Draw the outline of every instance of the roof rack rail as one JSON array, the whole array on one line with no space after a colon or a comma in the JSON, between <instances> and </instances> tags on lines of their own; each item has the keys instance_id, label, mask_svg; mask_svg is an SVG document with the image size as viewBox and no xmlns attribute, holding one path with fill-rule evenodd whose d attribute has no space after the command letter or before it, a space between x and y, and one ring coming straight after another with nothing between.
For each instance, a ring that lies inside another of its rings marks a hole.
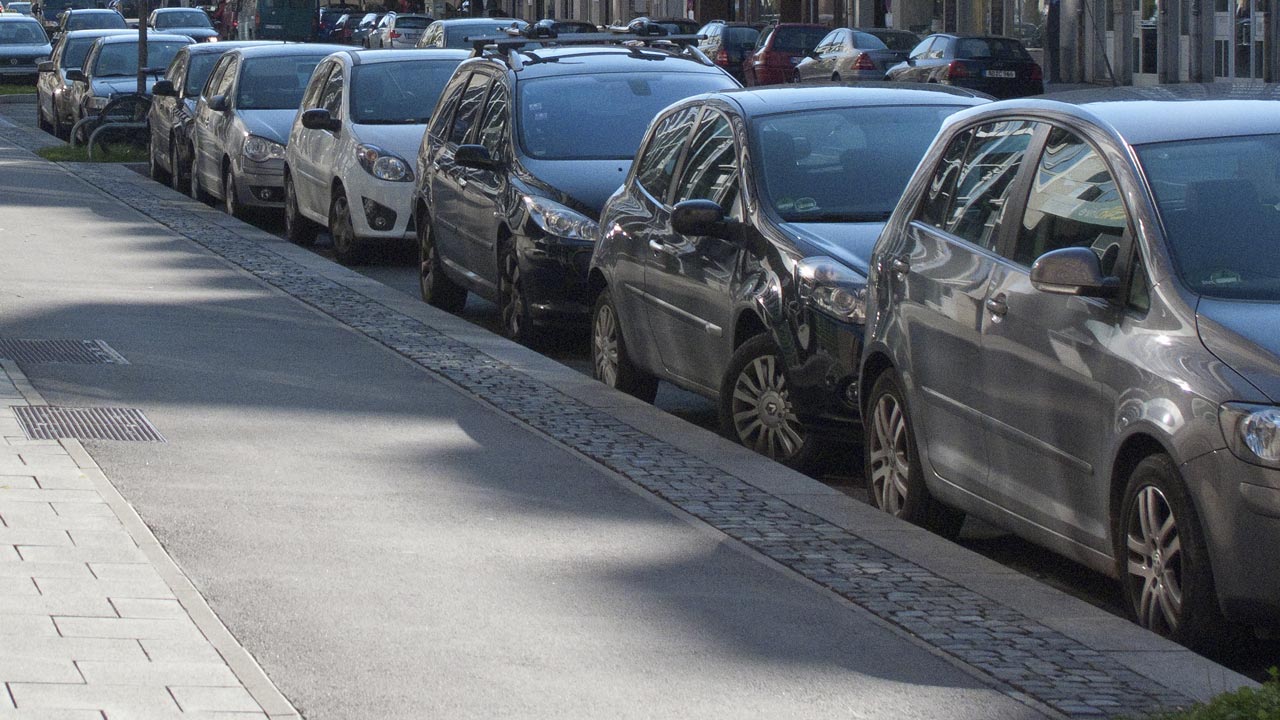
<instances>
[{"instance_id":1,"label":"roof rack rail","mask_svg":"<svg viewBox=\"0 0 1280 720\"><path fill-rule=\"evenodd\" d=\"M473 47L473 56L483 56L486 50L492 50L501 55L508 55L509 51L516 50L529 46L626 45L636 47L648 47L657 49L666 46L696 49L696 44L704 37L699 35L640 35L632 33L617 33L613 32L570 34L558 36L544 27L551 34L538 37L529 37L522 35L498 35L466 37L464 41Z\"/></svg>"}]
</instances>

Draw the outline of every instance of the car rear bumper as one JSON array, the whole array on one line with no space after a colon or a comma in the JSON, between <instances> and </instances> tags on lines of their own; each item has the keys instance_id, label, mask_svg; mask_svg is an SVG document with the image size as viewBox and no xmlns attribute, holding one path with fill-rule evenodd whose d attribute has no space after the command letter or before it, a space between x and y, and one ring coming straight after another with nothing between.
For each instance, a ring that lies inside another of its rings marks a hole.
<instances>
[{"instance_id":1,"label":"car rear bumper","mask_svg":"<svg viewBox=\"0 0 1280 720\"><path fill-rule=\"evenodd\" d=\"M1013 98L1044 94L1044 86L1042 81L1024 80L994 80L982 78L973 78L948 81L946 84L979 91L997 98Z\"/></svg>"}]
</instances>

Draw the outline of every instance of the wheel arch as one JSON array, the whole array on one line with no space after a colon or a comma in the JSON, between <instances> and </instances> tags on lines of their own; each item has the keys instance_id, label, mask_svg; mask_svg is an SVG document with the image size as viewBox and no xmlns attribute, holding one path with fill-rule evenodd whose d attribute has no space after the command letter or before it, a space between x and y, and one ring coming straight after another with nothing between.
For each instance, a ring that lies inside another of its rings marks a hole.
<instances>
[{"instance_id":1,"label":"wheel arch","mask_svg":"<svg viewBox=\"0 0 1280 720\"><path fill-rule=\"evenodd\" d=\"M867 399L876 381L886 372L895 371L895 365L887 352L877 348L867 352L862 364L858 380L858 392L859 410L862 417L866 416L867 406L866 408Z\"/></svg>"},{"instance_id":2,"label":"wheel arch","mask_svg":"<svg viewBox=\"0 0 1280 720\"><path fill-rule=\"evenodd\" d=\"M732 342L732 348L735 352L743 343L758 335L771 333L768 325L752 307L745 307L740 309L734 323Z\"/></svg>"},{"instance_id":3,"label":"wheel arch","mask_svg":"<svg viewBox=\"0 0 1280 720\"><path fill-rule=\"evenodd\" d=\"M1163 454L1173 458L1174 454L1156 435L1143 428L1130 434L1122 440L1112 461L1108 500L1109 525L1114 545L1119 542L1118 538L1120 518L1125 491L1131 474L1145 458L1155 455ZM1189 494L1194 506L1194 496Z\"/></svg>"}]
</instances>

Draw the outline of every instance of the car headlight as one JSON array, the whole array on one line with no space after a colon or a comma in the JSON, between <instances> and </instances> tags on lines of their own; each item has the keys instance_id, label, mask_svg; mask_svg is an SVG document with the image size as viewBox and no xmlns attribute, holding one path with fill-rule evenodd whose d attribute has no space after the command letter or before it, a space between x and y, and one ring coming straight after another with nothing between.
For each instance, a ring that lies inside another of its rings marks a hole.
<instances>
[{"instance_id":1,"label":"car headlight","mask_svg":"<svg viewBox=\"0 0 1280 720\"><path fill-rule=\"evenodd\" d=\"M256 162L263 162L274 159L284 159L286 150L284 145L258 136L250 135L246 140L243 147L243 156L249 160Z\"/></svg>"},{"instance_id":2,"label":"car headlight","mask_svg":"<svg viewBox=\"0 0 1280 720\"><path fill-rule=\"evenodd\" d=\"M1219 410L1220 423L1228 447L1235 456L1247 462L1273 468L1280 468L1280 407L1275 406L1240 403L1224 403Z\"/></svg>"},{"instance_id":3,"label":"car headlight","mask_svg":"<svg viewBox=\"0 0 1280 720\"><path fill-rule=\"evenodd\" d=\"M598 227L597 223L589 218L563 205L546 199L526 196L523 201L531 219L545 234L567 239L595 241L597 235Z\"/></svg>"},{"instance_id":4,"label":"car headlight","mask_svg":"<svg viewBox=\"0 0 1280 720\"><path fill-rule=\"evenodd\" d=\"M411 182L414 178L413 172L406 160L389 153L374 145L362 144L356 147L355 151L357 160L362 168L371 175L382 180L396 182Z\"/></svg>"},{"instance_id":5,"label":"car headlight","mask_svg":"<svg viewBox=\"0 0 1280 720\"><path fill-rule=\"evenodd\" d=\"M866 278L850 268L829 257L819 256L802 259L798 264L797 270L799 294L801 299L811 306L844 322L863 324L866 318Z\"/></svg>"},{"instance_id":6,"label":"car headlight","mask_svg":"<svg viewBox=\"0 0 1280 720\"><path fill-rule=\"evenodd\" d=\"M94 110L102 110L110 103L111 97L92 96L87 99L86 104L87 108Z\"/></svg>"}]
</instances>

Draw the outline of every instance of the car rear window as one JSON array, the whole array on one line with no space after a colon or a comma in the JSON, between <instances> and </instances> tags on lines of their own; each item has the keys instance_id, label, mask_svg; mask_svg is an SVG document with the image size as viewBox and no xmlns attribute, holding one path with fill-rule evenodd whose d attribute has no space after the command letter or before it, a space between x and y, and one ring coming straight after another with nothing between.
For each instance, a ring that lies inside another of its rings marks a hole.
<instances>
[{"instance_id":1,"label":"car rear window","mask_svg":"<svg viewBox=\"0 0 1280 720\"><path fill-rule=\"evenodd\" d=\"M828 32L825 28L782 27L775 29L772 41L772 51L802 54L813 50Z\"/></svg>"},{"instance_id":2,"label":"car rear window","mask_svg":"<svg viewBox=\"0 0 1280 720\"><path fill-rule=\"evenodd\" d=\"M430 24L431 20L425 17L398 17L395 22L396 28L409 29L424 29Z\"/></svg>"},{"instance_id":3,"label":"car rear window","mask_svg":"<svg viewBox=\"0 0 1280 720\"><path fill-rule=\"evenodd\" d=\"M239 80L236 106L237 110L295 109L299 106L305 88L315 67L326 55L319 54L312 56L300 56L253 58L246 60Z\"/></svg>"},{"instance_id":4,"label":"car rear window","mask_svg":"<svg viewBox=\"0 0 1280 720\"><path fill-rule=\"evenodd\" d=\"M352 74L350 106L352 121L359 124L426 124L444 87L461 60L416 60L356 66Z\"/></svg>"},{"instance_id":5,"label":"car rear window","mask_svg":"<svg viewBox=\"0 0 1280 720\"><path fill-rule=\"evenodd\" d=\"M753 48L761 32L755 28L738 26L733 26L724 28L723 40L725 47L734 47Z\"/></svg>"},{"instance_id":6,"label":"car rear window","mask_svg":"<svg viewBox=\"0 0 1280 720\"><path fill-rule=\"evenodd\" d=\"M855 31L853 34L854 47L861 49L888 49L886 45L877 37L868 33Z\"/></svg>"},{"instance_id":7,"label":"car rear window","mask_svg":"<svg viewBox=\"0 0 1280 720\"><path fill-rule=\"evenodd\" d=\"M175 28L212 28L211 23L207 15L202 10L189 10L191 11L169 12L157 14L155 24L156 29Z\"/></svg>"},{"instance_id":8,"label":"car rear window","mask_svg":"<svg viewBox=\"0 0 1280 720\"><path fill-rule=\"evenodd\" d=\"M883 32L879 33L872 33L885 44L888 49L905 52L911 51L914 47L920 43L920 38L916 37L915 35L903 32Z\"/></svg>"},{"instance_id":9,"label":"car rear window","mask_svg":"<svg viewBox=\"0 0 1280 720\"><path fill-rule=\"evenodd\" d=\"M466 48L465 38L499 35L503 34L507 28L511 27L513 23L520 28L526 27L527 23L521 20L507 20L490 24L472 24L446 29L446 48Z\"/></svg>"},{"instance_id":10,"label":"car rear window","mask_svg":"<svg viewBox=\"0 0 1280 720\"><path fill-rule=\"evenodd\" d=\"M45 44L48 40L41 26L35 21L25 21L21 22L8 22L0 23L0 45Z\"/></svg>"},{"instance_id":11,"label":"car rear window","mask_svg":"<svg viewBox=\"0 0 1280 720\"><path fill-rule=\"evenodd\" d=\"M98 29L123 29L127 27L126 21L120 14L113 12L106 13L94 13L82 15L73 15L68 18L66 27L67 31Z\"/></svg>"},{"instance_id":12,"label":"car rear window","mask_svg":"<svg viewBox=\"0 0 1280 720\"><path fill-rule=\"evenodd\" d=\"M1029 60L1030 56L1017 40L998 38L962 38L957 41L955 57L965 59Z\"/></svg>"}]
</instances>

